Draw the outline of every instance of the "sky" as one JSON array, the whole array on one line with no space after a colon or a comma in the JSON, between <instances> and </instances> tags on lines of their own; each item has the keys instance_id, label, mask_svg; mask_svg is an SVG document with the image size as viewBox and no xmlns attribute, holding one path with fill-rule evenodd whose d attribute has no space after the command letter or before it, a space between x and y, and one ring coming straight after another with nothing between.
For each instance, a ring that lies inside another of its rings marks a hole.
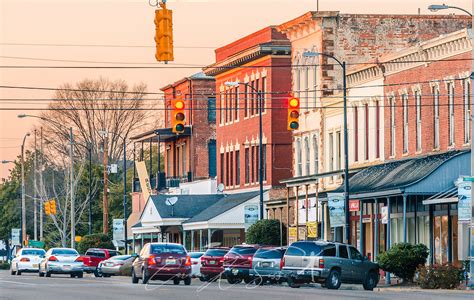
<instances>
[{"instance_id":1,"label":"sky","mask_svg":"<svg viewBox=\"0 0 474 300\"><path fill-rule=\"evenodd\" d=\"M12 69L5 66L115 66L121 64L144 63L140 66L165 66L154 59L154 8L149 3L154 4L155 0L0 0L0 86L57 87L64 83L73 83L86 79L108 78L112 80L123 79L131 85L143 82L147 84L149 92L159 92L159 88L200 71L200 68L134 69L119 70L103 69ZM214 49L270 25L278 25L312 10L316 10L316 0L168 0L167 7L173 10L175 57L174 64L205 66L214 62ZM51 91L0 88L0 156L0 160L14 160L20 153L20 146L23 137L34 125L35 119L19 119L15 116L21 113L40 114L40 110L26 110L45 106L48 102L28 99L49 99L53 96ZM319 9L339 11L343 13L368 13L417 14L420 7L422 14L428 14L427 5L444 3L472 10L474 0L446 0L442 1L422 0L319 0ZM0 164L0 178L6 177L11 166ZM101 47L96 45L117 45L129 47ZM30 148L33 140L30 136L27 143ZM72 60L86 62L67 62Z\"/></svg>"}]
</instances>

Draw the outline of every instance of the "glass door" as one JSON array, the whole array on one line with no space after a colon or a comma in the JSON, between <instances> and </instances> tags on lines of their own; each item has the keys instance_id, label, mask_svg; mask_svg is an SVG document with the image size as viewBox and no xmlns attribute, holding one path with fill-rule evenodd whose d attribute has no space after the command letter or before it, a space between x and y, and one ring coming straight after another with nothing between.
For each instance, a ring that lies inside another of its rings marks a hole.
<instances>
[{"instance_id":1,"label":"glass door","mask_svg":"<svg viewBox=\"0 0 474 300\"><path fill-rule=\"evenodd\" d=\"M434 219L434 264L444 264L448 262L447 252L448 252L448 216L435 216Z\"/></svg>"}]
</instances>

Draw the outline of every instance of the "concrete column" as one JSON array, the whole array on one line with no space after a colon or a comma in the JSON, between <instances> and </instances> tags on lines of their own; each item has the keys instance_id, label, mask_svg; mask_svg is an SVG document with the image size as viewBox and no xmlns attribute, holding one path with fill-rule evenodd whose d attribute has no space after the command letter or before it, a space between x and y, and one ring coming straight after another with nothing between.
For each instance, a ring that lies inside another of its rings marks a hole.
<instances>
[{"instance_id":1,"label":"concrete column","mask_svg":"<svg viewBox=\"0 0 474 300\"><path fill-rule=\"evenodd\" d=\"M452 226L451 211L451 207L449 203L448 205L448 238L447 253L448 263L452 263L452 245Z\"/></svg>"},{"instance_id":2,"label":"concrete column","mask_svg":"<svg viewBox=\"0 0 474 300\"><path fill-rule=\"evenodd\" d=\"M379 247L379 236L378 238L379 232L379 222L378 218L379 212L379 207L378 200L376 197L375 202L375 209L374 228L374 235L373 240L374 250L373 257L373 261L376 261Z\"/></svg>"},{"instance_id":3,"label":"concrete column","mask_svg":"<svg viewBox=\"0 0 474 300\"><path fill-rule=\"evenodd\" d=\"M387 197L388 216L387 230L386 233L386 246L387 250L389 250L391 246L391 217L391 206L390 197ZM390 274L388 271L386 274L386 284L390 284L391 282L390 278Z\"/></svg>"},{"instance_id":4,"label":"concrete column","mask_svg":"<svg viewBox=\"0 0 474 300\"><path fill-rule=\"evenodd\" d=\"M194 249L194 232L195 234L194 230L191 230L191 244L190 251L194 251L195 247Z\"/></svg>"},{"instance_id":5,"label":"concrete column","mask_svg":"<svg viewBox=\"0 0 474 300\"><path fill-rule=\"evenodd\" d=\"M430 260L430 264L433 265L435 260L434 259L434 226L433 205L429 205L429 250Z\"/></svg>"},{"instance_id":6,"label":"concrete column","mask_svg":"<svg viewBox=\"0 0 474 300\"><path fill-rule=\"evenodd\" d=\"M132 254L135 253L136 253L135 248L135 234L132 234Z\"/></svg>"},{"instance_id":7,"label":"concrete column","mask_svg":"<svg viewBox=\"0 0 474 300\"><path fill-rule=\"evenodd\" d=\"M183 245L185 248L186 250L186 232L183 228L183 233L182 231L183 237Z\"/></svg>"},{"instance_id":8,"label":"concrete column","mask_svg":"<svg viewBox=\"0 0 474 300\"><path fill-rule=\"evenodd\" d=\"M212 230L213 229L208 229L208 242L207 244L208 248L209 248L211 244Z\"/></svg>"},{"instance_id":9,"label":"concrete column","mask_svg":"<svg viewBox=\"0 0 474 300\"><path fill-rule=\"evenodd\" d=\"M404 194L403 197L403 239L406 244L407 241L407 220L406 216L407 212L407 195Z\"/></svg>"},{"instance_id":10,"label":"concrete column","mask_svg":"<svg viewBox=\"0 0 474 300\"><path fill-rule=\"evenodd\" d=\"M199 231L199 251L202 251L202 235L203 231L201 228Z\"/></svg>"},{"instance_id":11,"label":"concrete column","mask_svg":"<svg viewBox=\"0 0 474 300\"><path fill-rule=\"evenodd\" d=\"M359 225L360 228L359 233L359 237L360 241L359 250L362 255L364 255L364 233L363 214L363 206L364 204L362 200L358 200L360 201L360 205L359 210L360 208L359 214L360 212Z\"/></svg>"}]
</instances>

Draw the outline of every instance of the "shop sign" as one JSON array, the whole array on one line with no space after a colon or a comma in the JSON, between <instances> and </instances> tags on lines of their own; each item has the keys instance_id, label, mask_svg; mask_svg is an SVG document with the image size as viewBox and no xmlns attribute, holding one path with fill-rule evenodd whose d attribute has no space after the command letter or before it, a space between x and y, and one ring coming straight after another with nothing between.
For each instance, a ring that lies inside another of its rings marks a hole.
<instances>
[{"instance_id":1,"label":"shop sign","mask_svg":"<svg viewBox=\"0 0 474 300\"><path fill-rule=\"evenodd\" d=\"M330 227L340 227L345 225L345 206L344 201L345 203L344 193L331 193L329 194L328 195L328 203L330 222Z\"/></svg>"},{"instance_id":2,"label":"shop sign","mask_svg":"<svg viewBox=\"0 0 474 300\"><path fill-rule=\"evenodd\" d=\"M381 223L384 224L388 224L388 206L385 206L381 207Z\"/></svg>"},{"instance_id":3,"label":"shop sign","mask_svg":"<svg viewBox=\"0 0 474 300\"><path fill-rule=\"evenodd\" d=\"M12 228L11 231L12 241L12 245L16 246L20 246L21 245L20 234L20 229L18 229Z\"/></svg>"},{"instance_id":4,"label":"shop sign","mask_svg":"<svg viewBox=\"0 0 474 300\"><path fill-rule=\"evenodd\" d=\"M124 243L125 242L121 242L125 239L124 228L124 219L113 219L113 240L115 240L119 245L123 245Z\"/></svg>"},{"instance_id":5,"label":"shop sign","mask_svg":"<svg viewBox=\"0 0 474 300\"><path fill-rule=\"evenodd\" d=\"M350 200L349 203L349 211L353 212L355 211L359 211L360 209L360 201L358 200Z\"/></svg>"},{"instance_id":6,"label":"shop sign","mask_svg":"<svg viewBox=\"0 0 474 300\"><path fill-rule=\"evenodd\" d=\"M289 230L289 237L292 238L296 238L297 236L297 228L295 227L290 227Z\"/></svg>"},{"instance_id":7,"label":"shop sign","mask_svg":"<svg viewBox=\"0 0 474 300\"><path fill-rule=\"evenodd\" d=\"M471 182L462 181L458 181L458 223L470 223L471 221Z\"/></svg>"},{"instance_id":8,"label":"shop sign","mask_svg":"<svg viewBox=\"0 0 474 300\"><path fill-rule=\"evenodd\" d=\"M307 237L310 238L316 238L317 236L317 222L307 222Z\"/></svg>"},{"instance_id":9,"label":"shop sign","mask_svg":"<svg viewBox=\"0 0 474 300\"><path fill-rule=\"evenodd\" d=\"M244 222L245 230L246 230L252 225L258 221L259 217L259 207L256 205L246 205L244 208Z\"/></svg>"}]
</instances>

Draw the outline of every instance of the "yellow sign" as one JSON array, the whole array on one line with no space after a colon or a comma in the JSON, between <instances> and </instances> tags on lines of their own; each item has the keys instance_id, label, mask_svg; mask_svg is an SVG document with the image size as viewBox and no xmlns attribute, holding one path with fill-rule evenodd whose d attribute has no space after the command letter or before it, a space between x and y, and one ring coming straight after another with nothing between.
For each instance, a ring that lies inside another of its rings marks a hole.
<instances>
[{"instance_id":1,"label":"yellow sign","mask_svg":"<svg viewBox=\"0 0 474 300\"><path fill-rule=\"evenodd\" d=\"M289 237L292 238L296 238L297 236L297 228L295 227L290 227L289 230Z\"/></svg>"},{"instance_id":2,"label":"yellow sign","mask_svg":"<svg viewBox=\"0 0 474 300\"><path fill-rule=\"evenodd\" d=\"M75 236L75 242L81 242L82 238L81 236Z\"/></svg>"},{"instance_id":3,"label":"yellow sign","mask_svg":"<svg viewBox=\"0 0 474 300\"><path fill-rule=\"evenodd\" d=\"M307 237L310 238L316 238L317 236L318 231L317 222L313 222L315 221L311 222L307 222Z\"/></svg>"},{"instance_id":4,"label":"yellow sign","mask_svg":"<svg viewBox=\"0 0 474 300\"><path fill-rule=\"evenodd\" d=\"M151 194L152 189L149 180L148 171L147 173L146 165L144 161L138 161L140 162L136 162L136 167L139 179L143 198L145 202L147 201Z\"/></svg>"}]
</instances>

